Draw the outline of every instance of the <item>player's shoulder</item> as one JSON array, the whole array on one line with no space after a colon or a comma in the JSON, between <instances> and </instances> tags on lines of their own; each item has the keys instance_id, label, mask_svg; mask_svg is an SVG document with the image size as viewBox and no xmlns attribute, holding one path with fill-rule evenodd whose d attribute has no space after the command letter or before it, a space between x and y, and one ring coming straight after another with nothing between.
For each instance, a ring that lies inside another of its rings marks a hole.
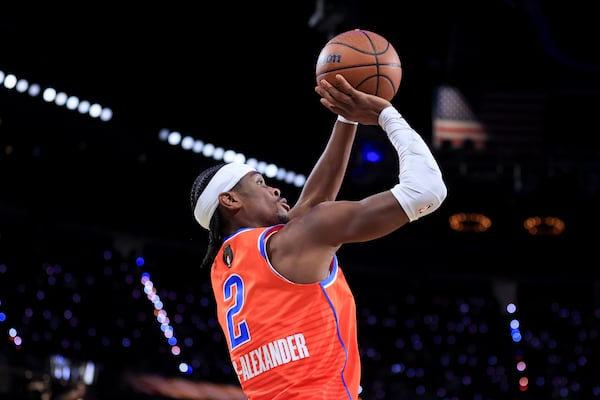
<instances>
[{"instance_id":1,"label":"player's shoulder","mask_svg":"<svg viewBox=\"0 0 600 400\"><path fill-rule=\"evenodd\" d=\"M224 238L224 243L228 242L237 241L242 241L249 240L257 238L262 241L268 237L272 234L280 230L284 226L282 223L277 225L263 227L243 228L237 230L237 231L232 234Z\"/></svg>"}]
</instances>

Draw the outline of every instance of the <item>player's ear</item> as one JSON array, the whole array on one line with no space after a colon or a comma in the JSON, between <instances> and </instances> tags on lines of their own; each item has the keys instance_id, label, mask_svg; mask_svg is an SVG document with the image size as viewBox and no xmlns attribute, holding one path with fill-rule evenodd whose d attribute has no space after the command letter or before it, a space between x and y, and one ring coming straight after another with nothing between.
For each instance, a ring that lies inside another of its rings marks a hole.
<instances>
[{"instance_id":1,"label":"player's ear","mask_svg":"<svg viewBox=\"0 0 600 400\"><path fill-rule=\"evenodd\" d=\"M227 191L229 192L224 192L219 195L219 202L221 206L227 209L233 210L237 209L241 207L241 202L238 195L235 191Z\"/></svg>"}]
</instances>

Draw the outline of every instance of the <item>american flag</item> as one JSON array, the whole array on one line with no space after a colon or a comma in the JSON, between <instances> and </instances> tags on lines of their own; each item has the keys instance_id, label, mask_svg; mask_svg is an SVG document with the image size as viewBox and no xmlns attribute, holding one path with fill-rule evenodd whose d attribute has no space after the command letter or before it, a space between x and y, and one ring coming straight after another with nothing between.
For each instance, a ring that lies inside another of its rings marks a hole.
<instances>
[{"instance_id":1,"label":"american flag","mask_svg":"<svg viewBox=\"0 0 600 400\"><path fill-rule=\"evenodd\" d=\"M482 149L484 148L489 136L482 124L477 119L463 95L457 88L450 86L439 86L435 93L433 119L433 146L438 149L448 142L454 148L461 147L467 140L472 142L477 149Z\"/></svg>"},{"instance_id":2,"label":"american flag","mask_svg":"<svg viewBox=\"0 0 600 400\"><path fill-rule=\"evenodd\" d=\"M458 88L451 86L441 86L436 89L434 101L433 120L433 144L437 149L448 142L454 148L463 146L467 140L473 143L475 149L483 149L492 142L497 147L513 149L528 149L541 143L543 138L544 95L538 93L509 91L483 91L477 102L477 113Z\"/></svg>"}]
</instances>

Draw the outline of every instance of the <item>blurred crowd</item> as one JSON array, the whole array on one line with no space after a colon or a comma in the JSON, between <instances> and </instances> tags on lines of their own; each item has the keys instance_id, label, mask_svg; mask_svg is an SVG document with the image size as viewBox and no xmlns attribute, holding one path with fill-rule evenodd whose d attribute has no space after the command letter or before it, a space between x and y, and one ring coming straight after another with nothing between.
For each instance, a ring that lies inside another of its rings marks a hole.
<instances>
[{"instance_id":1,"label":"blurred crowd","mask_svg":"<svg viewBox=\"0 0 600 400\"><path fill-rule=\"evenodd\" d=\"M78 233L57 233L50 239L36 240L36 232L11 230L0 235L0 399L157 399L237 400L241 396L226 353L225 342L216 320L207 271L199 268L199 259L184 252L140 248L133 239ZM342 264L355 291L359 316L359 334L363 363L363 400L394 399L498 400L503 399L600 399L600 363L596 356L600 350L600 299L598 282L588 279L550 280L526 278L443 276L416 277L396 272L394 266L353 265L351 258ZM57 357L70 361L60 369L50 362ZM144 277L152 279L152 292L144 282Z\"/></svg>"}]
</instances>

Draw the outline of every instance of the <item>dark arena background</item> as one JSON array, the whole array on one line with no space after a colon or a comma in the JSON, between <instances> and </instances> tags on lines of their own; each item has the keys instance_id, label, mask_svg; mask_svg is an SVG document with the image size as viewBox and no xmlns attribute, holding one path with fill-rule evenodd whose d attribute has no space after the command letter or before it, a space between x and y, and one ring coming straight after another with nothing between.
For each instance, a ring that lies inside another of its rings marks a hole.
<instances>
[{"instance_id":1,"label":"dark arena background","mask_svg":"<svg viewBox=\"0 0 600 400\"><path fill-rule=\"evenodd\" d=\"M326 0L272 4L210 2L118 5L95 3L72 9L48 3L0 12L0 400L242 399L216 319L207 271L200 268L208 236L195 222L188 202L191 183L200 170L234 154L255 160L292 203L328 138L334 117L318 103L314 75L316 58L322 46L334 35L353 28L372 30L388 38L400 55L404 74L394 104L435 151L448 185L448 199L437 212L381 240L344 246L338 255L356 296L363 367L363 400L409 400L600 399L600 283L598 248L600 169L600 55L596 42L600 34L593 4L580 0L564 3L520 0L384 2ZM380 128L361 126L340 198L355 199L392 187L397 179L397 159Z\"/></svg>"}]
</instances>

